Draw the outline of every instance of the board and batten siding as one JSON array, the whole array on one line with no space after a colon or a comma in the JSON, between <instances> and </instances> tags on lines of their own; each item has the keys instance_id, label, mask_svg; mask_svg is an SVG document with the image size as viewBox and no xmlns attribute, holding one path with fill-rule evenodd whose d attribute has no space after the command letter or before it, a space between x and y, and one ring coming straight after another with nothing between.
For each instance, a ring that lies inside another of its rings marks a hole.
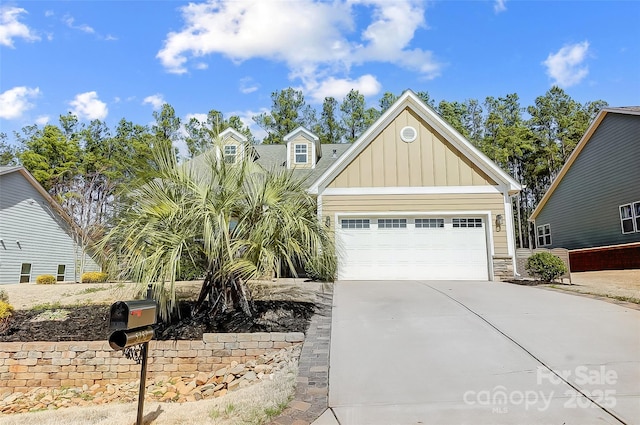
<instances>
[{"instance_id":1,"label":"board and batten siding","mask_svg":"<svg viewBox=\"0 0 640 425\"><path fill-rule=\"evenodd\" d=\"M536 226L550 224L552 245L546 247L559 247L569 249L574 249L640 242L640 232L623 234L621 228L619 205L640 201L640 116L612 113L608 113L593 134L564 176L535 220Z\"/></svg>"},{"instance_id":2,"label":"board and batten siding","mask_svg":"<svg viewBox=\"0 0 640 425\"><path fill-rule=\"evenodd\" d=\"M409 109L405 109L329 184L328 188L369 187L404 187L496 185L495 182L432 128ZM400 131L404 126L412 126L419 132L416 140L410 143L403 142L399 137Z\"/></svg>"},{"instance_id":3,"label":"board and batten siding","mask_svg":"<svg viewBox=\"0 0 640 425\"><path fill-rule=\"evenodd\" d=\"M432 194L376 195L322 195L322 209L323 221L328 217L332 227L338 225L335 221L336 214L346 213L351 214L362 214L362 218L367 217L367 213L382 213L386 212L393 213L416 213L416 217L423 213L434 213L441 212L454 213L459 211L461 216L469 216L469 211L491 211L491 223L485 223L492 228L494 251L493 256L508 256L507 232L503 229L498 233L493 225L498 214L505 216L504 195L497 193L483 193L481 194ZM382 214L376 217L384 217Z\"/></svg>"},{"instance_id":4,"label":"board and batten siding","mask_svg":"<svg viewBox=\"0 0 640 425\"><path fill-rule=\"evenodd\" d=\"M70 234L68 225L52 208L48 201L18 172L12 172L0 176L0 245L0 284L19 283L22 262L32 264L30 281L35 282L37 276L45 274L57 275L58 265L65 265L65 281L72 281L81 277L75 273L75 266L80 257L80 251L76 262L76 247ZM85 271L100 271L100 267L91 257L85 256Z\"/></svg>"}]
</instances>

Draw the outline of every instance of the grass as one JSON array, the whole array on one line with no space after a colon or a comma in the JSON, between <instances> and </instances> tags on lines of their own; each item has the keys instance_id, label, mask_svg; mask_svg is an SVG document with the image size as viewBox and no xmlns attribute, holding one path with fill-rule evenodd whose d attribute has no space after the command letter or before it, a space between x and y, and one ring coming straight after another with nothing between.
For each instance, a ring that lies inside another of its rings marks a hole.
<instances>
[{"instance_id":1,"label":"grass","mask_svg":"<svg viewBox=\"0 0 640 425\"><path fill-rule=\"evenodd\" d=\"M86 288L78 293L78 295L87 294L103 291L110 289L107 287L88 287L90 288Z\"/></svg>"},{"instance_id":2,"label":"grass","mask_svg":"<svg viewBox=\"0 0 640 425\"><path fill-rule=\"evenodd\" d=\"M62 308L62 307L61 303L56 301L57 302L49 303L51 302L40 304L35 305L30 309L36 312L43 312L49 310L54 310Z\"/></svg>"}]
</instances>

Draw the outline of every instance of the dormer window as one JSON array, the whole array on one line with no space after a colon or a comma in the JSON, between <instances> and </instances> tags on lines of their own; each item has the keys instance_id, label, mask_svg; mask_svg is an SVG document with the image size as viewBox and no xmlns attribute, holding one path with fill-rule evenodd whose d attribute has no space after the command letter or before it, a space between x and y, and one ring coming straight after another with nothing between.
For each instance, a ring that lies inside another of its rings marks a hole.
<instances>
[{"instance_id":1,"label":"dormer window","mask_svg":"<svg viewBox=\"0 0 640 425\"><path fill-rule=\"evenodd\" d=\"M308 161L308 148L307 144L295 144L295 163L298 164L306 164Z\"/></svg>"},{"instance_id":2,"label":"dormer window","mask_svg":"<svg viewBox=\"0 0 640 425\"><path fill-rule=\"evenodd\" d=\"M237 150L237 146L235 145L225 145L224 148L224 162L232 164L236 162Z\"/></svg>"}]
</instances>

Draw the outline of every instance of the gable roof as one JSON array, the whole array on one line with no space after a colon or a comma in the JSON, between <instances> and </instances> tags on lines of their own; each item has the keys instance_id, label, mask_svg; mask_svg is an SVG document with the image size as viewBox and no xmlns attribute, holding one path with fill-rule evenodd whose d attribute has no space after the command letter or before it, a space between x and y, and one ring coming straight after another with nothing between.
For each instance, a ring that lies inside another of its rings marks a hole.
<instances>
[{"instance_id":1,"label":"gable roof","mask_svg":"<svg viewBox=\"0 0 640 425\"><path fill-rule=\"evenodd\" d=\"M618 107L604 108L600 111L587 130L561 169L558 175L554 180L543 197L540 201L528 220L533 221L540 213L568 171L597 129L608 114L620 114L640 116L640 106L630 106L628 107Z\"/></svg>"},{"instance_id":2,"label":"gable roof","mask_svg":"<svg viewBox=\"0 0 640 425\"><path fill-rule=\"evenodd\" d=\"M511 195L521 190L521 185L475 147L431 108L427 105L411 90L406 90L387 111L383 114L353 143L348 151L343 155L310 187L309 191L316 194L320 192L336 178L399 114L407 108L415 113L485 173L495 181L505 186Z\"/></svg>"},{"instance_id":3,"label":"gable roof","mask_svg":"<svg viewBox=\"0 0 640 425\"><path fill-rule=\"evenodd\" d=\"M16 172L23 176L23 178L33 186L51 206L61 218L71 226L74 231L81 232L81 230L71 218L63 209L61 205L46 191L27 169L22 166L13 166L9 167L3 166L0 169L0 176L7 175Z\"/></svg>"}]
</instances>

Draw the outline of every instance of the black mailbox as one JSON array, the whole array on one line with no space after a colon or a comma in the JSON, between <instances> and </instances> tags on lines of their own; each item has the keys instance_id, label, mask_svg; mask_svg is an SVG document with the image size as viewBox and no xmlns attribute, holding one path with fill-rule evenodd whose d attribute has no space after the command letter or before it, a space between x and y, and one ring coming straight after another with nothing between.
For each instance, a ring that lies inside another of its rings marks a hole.
<instances>
[{"instance_id":1,"label":"black mailbox","mask_svg":"<svg viewBox=\"0 0 640 425\"><path fill-rule=\"evenodd\" d=\"M157 303L153 300L142 300L120 301L113 303L110 310L110 330L129 330L152 325L156 323L157 309Z\"/></svg>"}]
</instances>

